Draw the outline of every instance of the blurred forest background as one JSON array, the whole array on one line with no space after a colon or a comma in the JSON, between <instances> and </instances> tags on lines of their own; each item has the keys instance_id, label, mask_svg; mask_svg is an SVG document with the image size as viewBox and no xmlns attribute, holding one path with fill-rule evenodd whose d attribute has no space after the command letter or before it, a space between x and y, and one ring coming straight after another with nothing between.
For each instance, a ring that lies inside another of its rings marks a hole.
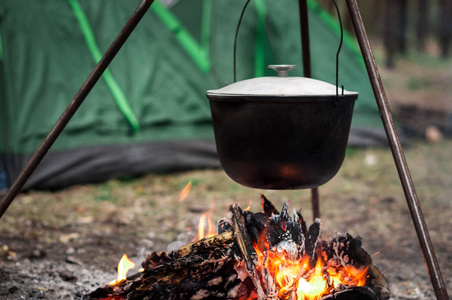
<instances>
[{"instance_id":1,"label":"blurred forest background","mask_svg":"<svg viewBox=\"0 0 452 300\"><path fill-rule=\"evenodd\" d=\"M405 55L412 49L422 53L426 53L446 59L451 55L451 47L452 25L450 18L452 15L452 1L448 0L436 0L432 1L424 0L370 0L359 2L360 7L368 35L372 38L383 42L385 54L385 65L388 67L396 67L396 63L397 57ZM318 1L334 15L335 11L333 2L328 0L320 0ZM350 19L347 15L344 26L349 32L354 33ZM338 4L342 14L348 13L345 2L341 0Z\"/></svg>"},{"instance_id":2,"label":"blurred forest background","mask_svg":"<svg viewBox=\"0 0 452 300\"><path fill-rule=\"evenodd\" d=\"M451 94L452 70L451 55L452 23L449 19L452 15L452 0L387 0L383 1L373 0L359 2L361 12L382 77L390 104L402 130L406 136L425 138L430 141L436 141L443 138L452 136L452 99ZM337 1L346 30L354 36L354 32L345 1ZM336 13L333 2L329 0L318 0L334 17Z\"/></svg>"}]
</instances>

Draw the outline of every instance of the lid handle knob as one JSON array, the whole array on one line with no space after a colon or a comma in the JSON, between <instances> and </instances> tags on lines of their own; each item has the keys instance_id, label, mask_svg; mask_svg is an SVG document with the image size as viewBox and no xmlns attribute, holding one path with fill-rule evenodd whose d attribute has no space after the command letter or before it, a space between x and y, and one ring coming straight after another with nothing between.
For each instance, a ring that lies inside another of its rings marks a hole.
<instances>
[{"instance_id":1,"label":"lid handle knob","mask_svg":"<svg viewBox=\"0 0 452 300\"><path fill-rule=\"evenodd\" d=\"M288 72L292 69L298 67L295 65L269 65L268 68L274 69L277 73L279 78L280 77L286 77L288 76Z\"/></svg>"}]
</instances>

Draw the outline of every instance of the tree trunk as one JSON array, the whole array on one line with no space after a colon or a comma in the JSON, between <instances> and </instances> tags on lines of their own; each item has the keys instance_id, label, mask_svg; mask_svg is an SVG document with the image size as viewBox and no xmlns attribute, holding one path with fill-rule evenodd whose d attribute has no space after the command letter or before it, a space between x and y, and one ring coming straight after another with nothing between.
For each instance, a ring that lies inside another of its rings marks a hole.
<instances>
[{"instance_id":1,"label":"tree trunk","mask_svg":"<svg viewBox=\"0 0 452 300\"><path fill-rule=\"evenodd\" d=\"M426 40L429 29L428 26L429 21L428 14L428 9L427 0L418 0L418 14L416 26L416 46L419 51L424 52L426 47Z\"/></svg>"},{"instance_id":2,"label":"tree trunk","mask_svg":"<svg viewBox=\"0 0 452 300\"><path fill-rule=\"evenodd\" d=\"M386 6L384 34L384 45L386 56L386 67L390 68L394 68L394 59L397 48L396 45L396 30L397 22L396 24L397 14L397 3L393 0L386 0Z\"/></svg>"},{"instance_id":3,"label":"tree trunk","mask_svg":"<svg viewBox=\"0 0 452 300\"><path fill-rule=\"evenodd\" d=\"M443 58L447 58L450 54L450 42L452 34L452 24L450 20L452 13L452 0L441 0L440 2L439 17L440 21L439 28L439 38L441 50L441 54Z\"/></svg>"},{"instance_id":4,"label":"tree trunk","mask_svg":"<svg viewBox=\"0 0 452 300\"><path fill-rule=\"evenodd\" d=\"M408 0L398 0L398 16L397 20L398 24L397 29L397 49L399 53L405 54L407 49L406 48L406 44L407 22L407 18Z\"/></svg>"}]
</instances>

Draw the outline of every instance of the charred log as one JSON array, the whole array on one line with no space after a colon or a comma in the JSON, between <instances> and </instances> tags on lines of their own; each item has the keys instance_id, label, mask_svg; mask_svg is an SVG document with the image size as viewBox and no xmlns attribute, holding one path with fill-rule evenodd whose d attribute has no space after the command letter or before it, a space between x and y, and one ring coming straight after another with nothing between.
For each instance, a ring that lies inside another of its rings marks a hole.
<instances>
[{"instance_id":1,"label":"charred log","mask_svg":"<svg viewBox=\"0 0 452 300\"><path fill-rule=\"evenodd\" d=\"M352 288L348 288L337 292L333 294L322 297L322 300L378 300L379 298L375 292L369 288L365 287L354 287Z\"/></svg>"},{"instance_id":2,"label":"charred log","mask_svg":"<svg viewBox=\"0 0 452 300\"><path fill-rule=\"evenodd\" d=\"M269 218L274 214L278 214L278 212L277 210L271 202L262 194L261 197L263 211L265 215Z\"/></svg>"},{"instance_id":3,"label":"charred log","mask_svg":"<svg viewBox=\"0 0 452 300\"><path fill-rule=\"evenodd\" d=\"M236 245L236 240L233 232L229 231L222 234L187 245L174 252L153 252L142 264L144 272L131 276L127 280L116 286L107 285L98 289L84 299L217 299L247 299L255 288L250 277L245 276L246 272L243 265L237 258L240 253Z\"/></svg>"},{"instance_id":4,"label":"charred log","mask_svg":"<svg viewBox=\"0 0 452 300\"><path fill-rule=\"evenodd\" d=\"M252 281L253 281L256 293L259 300L264 300L266 297L263 289L261 284L261 280L258 274L256 253L253 247L252 241L248 233L244 216L242 211L239 205L235 204L230 207L230 210L232 214L232 218L233 226L235 232L237 244L240 250L241 256L245 263L245 267Z\"/></svg>"}]
</instances>

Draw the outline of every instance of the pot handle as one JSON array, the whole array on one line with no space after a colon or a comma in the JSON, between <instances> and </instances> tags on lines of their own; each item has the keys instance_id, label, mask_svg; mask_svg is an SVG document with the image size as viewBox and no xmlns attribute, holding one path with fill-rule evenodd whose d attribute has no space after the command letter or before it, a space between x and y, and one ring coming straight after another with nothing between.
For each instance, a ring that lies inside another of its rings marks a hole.
<instances>
[{"instance_id":1,"label":"pot handle","mask_svg":"<svg viewBox=\"0 0 452 300\"><path fill-rule=\"evenodd\" d=\"M270 68L276 71L278 75L278 77L286 77L288 76L288 72L293 69L297 67L296 65L269 65L268 68Z\"/></svg>"}]
</instances>

